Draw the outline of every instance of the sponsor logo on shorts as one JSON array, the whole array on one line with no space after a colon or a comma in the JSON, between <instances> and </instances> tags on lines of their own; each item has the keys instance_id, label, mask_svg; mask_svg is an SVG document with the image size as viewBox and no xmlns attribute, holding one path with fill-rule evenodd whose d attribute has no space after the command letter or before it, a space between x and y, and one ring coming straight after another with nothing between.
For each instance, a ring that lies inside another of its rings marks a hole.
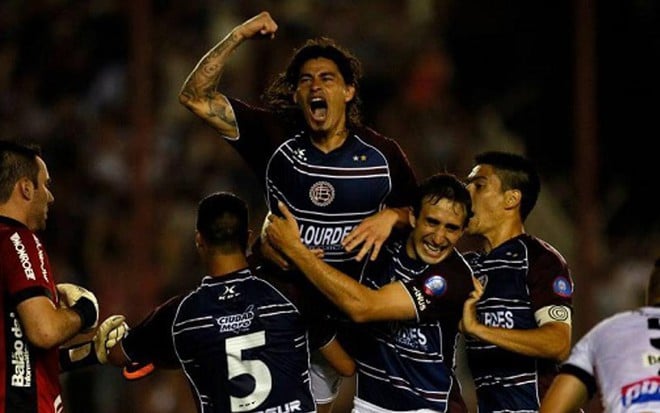
<instances>
[{"instance_id":1,"label":"sponsor logo on shorts","mask_svg":"<svg viewBox=\"0 0 660 413\"><path fill-rule=\"evenodd\" d=\"M319 181L312 185L309 191L309 195L310 199L314 205L321 207L325 207L332 203L335 197L335 189L329 182L325 181Z\"/></svg>"},{"instance_id":2,"label":"sponsor logo on shorts","mask_svg":"<svg viewBox=\"0 0 660 413\"><path fill-rule=\"evenodd\" d=\"M621 389L621 401L623 406L626 407L636 404L658 401L660 401L660 377L651 377L625 385Z\"/></svg>"},{"instance_id":3,"label":"sponsor logo on shorts","mask_svg":"<svg viewBox=\"0 0 660 413\"><path fill-rule=\"evenodd\" d=\"M572 283L567 278L562 276L557 276L553 282L553 291L558 295L562 297L569 297L572 295L573 289Z\"/></svg>"}]
</instances>

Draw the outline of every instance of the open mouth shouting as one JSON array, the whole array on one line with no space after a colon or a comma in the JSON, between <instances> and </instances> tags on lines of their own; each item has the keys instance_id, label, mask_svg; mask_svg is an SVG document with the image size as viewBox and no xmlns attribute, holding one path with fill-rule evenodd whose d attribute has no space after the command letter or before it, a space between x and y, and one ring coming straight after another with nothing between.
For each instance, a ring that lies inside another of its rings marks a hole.
<instances>
[{"instance_id":1,"label":"open mouth shouting","mask_svg":"<svg viewBox=\"0 0 660 413\"><path fill-rule=\"evenodd\" d=\"M309 109L312 120L319 123L323 122L327 119L328 105L326 101L323 97L312 97L309 103Z\"/></svg>"}]
</instances>

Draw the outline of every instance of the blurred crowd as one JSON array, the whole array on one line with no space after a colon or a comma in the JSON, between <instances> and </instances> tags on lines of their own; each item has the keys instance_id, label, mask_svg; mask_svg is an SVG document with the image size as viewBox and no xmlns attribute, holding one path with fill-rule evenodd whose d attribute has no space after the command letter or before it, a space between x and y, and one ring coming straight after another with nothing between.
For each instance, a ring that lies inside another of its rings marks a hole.
<instances>
[{"instance_id":1,"label":"blurred crowd","mask_svg":"<svg viewBox=\"0 0 660 413\"><path fill-rule=\"evenodd\" d=\"M234 26L262 10L269 10L280 26L275 40L243 44L223 76L223 90L228 94L256 104L264 87L285 64L292 50L310 36L329 35L354 52L362 60L365 76L361 84L364 122L400 142L420 178L442 169L465 177L474 153L491 148L526 152L525 141L506 128L498 112L486 106L476 109L462 105L454 92L456 67L443 39L451 1L419 0L378 1L322 0L238 1L142 0L8 0L0 3L0 137L40 142L53 179L54 204L49 213L48 230L43 234L58 280L84 284L98 295L103 316L123 312L131 323L141 320L153 306L172 294L196 284L201 276L194 249L194 218L197 202L210 191L231 190L247 200L252 209L252 229L259 230L265 212L260 180L219 136L177 103L178 89L201 56ZM70 412L193 412L187 386L177 372L165 372L128 385L113 368L105 367L69 374L64 380ZM569 260L574 257L573 228L562 189L547 184L539 207L530 219L533 230L556 245ZM150 95L136 107L135 89L140 87L136 53L148 53ZM139 5L146 6L149 43L136 46L133 36ZM628 276L633 297L644 288ZM602 313L619 310L601 299ZM137 127L140 116L146 117L146 127ZM635 273L647 274L647 268L636 268Z\"/></svg>"}]
</instances>

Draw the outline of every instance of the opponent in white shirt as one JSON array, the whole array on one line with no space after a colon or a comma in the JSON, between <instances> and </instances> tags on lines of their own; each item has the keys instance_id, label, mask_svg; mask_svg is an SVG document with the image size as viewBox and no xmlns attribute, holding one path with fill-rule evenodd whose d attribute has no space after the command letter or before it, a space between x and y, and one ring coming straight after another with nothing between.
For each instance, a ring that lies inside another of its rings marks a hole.
<instances>
[{"instance_id":1,"label":"opponent in white shirt","mask_svg":"<svg viewBox=\"0 0 660 413\"><path fill-rule=\"evenodd\" d=\"M602 321L587 333L574 347L568 360L561 365L560 373L553 382L542 402L540 413L548 413L577 412L599 390L604 413L639 412L660 412L660 257L656 262L648 282L646 302L647 306L616 314Z\"/></svg>"}]
</instances>

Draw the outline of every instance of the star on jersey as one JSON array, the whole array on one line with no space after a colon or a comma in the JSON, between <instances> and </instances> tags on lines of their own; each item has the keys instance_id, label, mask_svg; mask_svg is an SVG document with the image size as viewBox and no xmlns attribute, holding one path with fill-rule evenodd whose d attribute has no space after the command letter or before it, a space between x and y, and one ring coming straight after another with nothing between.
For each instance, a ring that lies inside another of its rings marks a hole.
<instances>
[{"instance_id":1,"label":"star on jersey","mask_svg":"<svg viewBox=\"0 0 660 413\"><path fill-rule=\"evenodd\" d=\"M366 161L367 158L366 155L354 155L353 157L353 161L357 162L359 161L363 162Z\"/></svg>"}]
</instances>

